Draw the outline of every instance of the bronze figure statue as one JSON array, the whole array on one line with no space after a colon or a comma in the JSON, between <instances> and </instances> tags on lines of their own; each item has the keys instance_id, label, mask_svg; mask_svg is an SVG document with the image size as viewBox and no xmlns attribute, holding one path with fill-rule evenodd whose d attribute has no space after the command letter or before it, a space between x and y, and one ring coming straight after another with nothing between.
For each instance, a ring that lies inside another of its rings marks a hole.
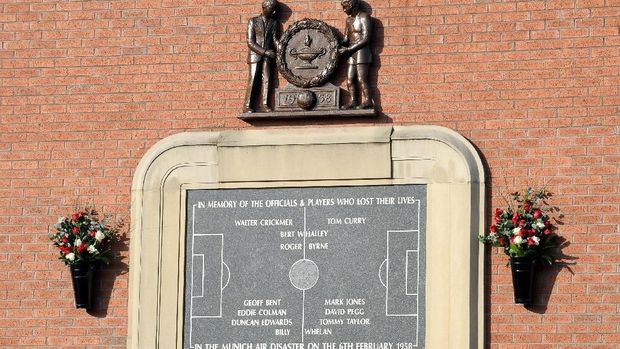
<instances>
[{"instance_id":1,"label":"bronze figure statue","mask_svg":"<svg viewBox=\"0 0 620 349\"><path fill-rule=\"evenodd\" d=\"M276 0L262 0L262 15L249 19L247 27L247 35L249 74L244 111L238 117L243 120L254 120L325 117L364 117L377 115L369 83L369 73L373 57L371 43L373 31L373 21L370 11L365 9L363 0L340 0L343 9L347 16L343 40L339 39L336 30L321 20L307 18L294 22L284 33L277 15L280 6L287 8ZM349 104L341 103L341 88L330 83L341 58L347 58L347 86L351 96ZM281 88L273 89L274 69L276 65L281 75L289 84ZM272 92L275 92L275 105L270 105Z\"/></svg>"},{"instance_id":2,"label":"bronze figure statue","mask_svg":"<svg viewBox=\"0 0 620 349\"><path fill-rule=\"evenodd\" d=\"M251 18L248 23L247 34L247 43L249 50L247 62L250 66L248 84L244 108L244 112L249 113L255 111L256 100L260 93L262 96L262 104L265 112L271 112L272 110L269 106L269 99L276 55L276 49L279 44L278 40L281 34L281 25L277 18L277 10L278 4L277 0L264 0L262 3L262 15Z\"/></svg>"},{"instance_id":3,"label":"bronze figure statue","mask_svg":"<svg viewBox=\"0 0 620 349\"><path fill-rule=\"evenodd\" d=\"M360 6L360 0L342 0L341 4L344 11L348 16L346 20L345 35L343 45L347 45L339 48L339 53L343 55L349 55L348 61L347 84L351 97L350 103L343 108L350 109L369 109L374 107L371 92L368 82L369 68L372 61L372 53L370 47L372 32L372 20L369 14L363 11ZM362 100L360 104L360 96Z\"/></svg>"}]
</instances>

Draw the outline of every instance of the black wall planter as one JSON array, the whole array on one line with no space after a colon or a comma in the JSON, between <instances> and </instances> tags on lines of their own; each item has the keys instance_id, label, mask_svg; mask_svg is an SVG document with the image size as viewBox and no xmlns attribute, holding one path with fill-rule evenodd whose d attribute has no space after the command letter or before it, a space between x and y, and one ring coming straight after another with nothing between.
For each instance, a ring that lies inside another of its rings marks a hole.
<instances>
[{"instance_id":1,"label":"black wall planter","mask_svg":"<svg viewBox=\"0 0 620 349\"><path fill-rule=\"evenodd\" d=\"M532 290L535 266L535 259L531 257L510 257L510 262L512 273L512 277L514 292L514 299L516 304L532 305L533 298L533 294Z\"/></svg>"},{"instance_id":2,"label":"black wall planter","mask_svg":"<svg viewBox=\"0 0 620 349\"><path fill-rule=\"evenodd\" d=\"M80 308L91 309L92 307L93 280L97 265L96 264L82 263L78 263L70 265L71 276L73 285L76 308Z\"/></svg>"}]
</instances>

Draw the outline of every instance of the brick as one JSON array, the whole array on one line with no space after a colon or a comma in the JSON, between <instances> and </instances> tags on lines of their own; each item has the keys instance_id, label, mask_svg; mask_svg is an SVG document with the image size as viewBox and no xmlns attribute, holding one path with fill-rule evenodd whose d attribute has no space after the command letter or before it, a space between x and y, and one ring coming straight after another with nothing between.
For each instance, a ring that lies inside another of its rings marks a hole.
<instances>
[{"instance_id":1,"label":"brick","mask_svg":"<svg viewBox=\"0 0 620 349\"><path fill-rule=\"evenodd\" d=\"M85 347L124 348L126 343L127 305L127 275L120 275L114 280L107 318L91 317L72 308L70 283L43 233L55 216L71 211L77 202L92 200L129 217L131 176L141 156L159 139L178 132L248 128L255 127L235 119L244 96L246 73L244 23L259 11L256 5L232 1L168 0L161 2L142 0L33 3L15 2L0 5L0 146L0 248L3 252L12 244L20 244L18 252L0 254L0 347L80 348ZM551 185L557 194L554 201L568 217L558 231L572 243L563 251L578 263L560 271L554 280L543 281L551 293L543 315L512 304L512 286L504 255L494 250L490 257L489 348L616 348L620 306L618 295L618 230L619 96L618 57L620 5L617 0L551 0L506 2L494 1L392 0L369 1L381 26L375 36L378 66L374 66L380 106L393 124L431 124L449 126L470 139L486 160L493 199L489 206L504 206L497 186ZM290 0L292 15L284 25L303 17L319 17L341 30L344 17L337 1ZM38 217L30 222L27 213Z\"/></svg>"}]
</instances>

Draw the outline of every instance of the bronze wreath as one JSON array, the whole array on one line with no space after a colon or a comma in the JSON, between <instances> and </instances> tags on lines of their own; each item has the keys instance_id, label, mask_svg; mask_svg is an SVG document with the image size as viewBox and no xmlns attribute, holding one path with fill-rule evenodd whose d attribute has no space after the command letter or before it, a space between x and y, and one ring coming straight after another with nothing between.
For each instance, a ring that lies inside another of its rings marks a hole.
<instances>
[{"instance_id":1,"label":"bronze wreath","mask_svg":"<svg viewBox=\"0 0 620 349\"><path fill-rule=\"evenodd\" d=\"M287 29L280 40L281 45L278 47L277 62L278 69L288 82L298 87L303 88L316 87L324 85L334 72L337 66L338 60L338 52L339 42L332 28L325 23L319 20L306 18L296 22ZM299 32L307 29L315 29L325 35L329 43L327 53L330 57L329 62L320 74L310 79L301 77L297 75L289 69L288 64L285 59L289 41Z\"/></svg>"}]
</instances>

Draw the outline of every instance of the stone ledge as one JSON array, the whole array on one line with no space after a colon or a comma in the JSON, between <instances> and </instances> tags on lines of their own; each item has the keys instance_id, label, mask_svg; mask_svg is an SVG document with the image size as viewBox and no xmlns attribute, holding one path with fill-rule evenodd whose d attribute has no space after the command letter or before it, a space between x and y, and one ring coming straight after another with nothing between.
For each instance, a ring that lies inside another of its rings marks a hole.
<instances>
[{"instance_id":1,"label":"stone ledge","mask_svg":"<svg viewBox=\"0 0 620 349\"><path fill-rule=\"evenodd\" d=\"M346 109L342 110L324 110L302 111L287 111L265 112L244 113L239 115L238 118L245 121L264 120L302 119L324 118L328 117L341 118L368 117L374 117L378 115L378 112L374 109L363 109L359 110L355 109Z\"/></svg>"}]
</instances>

